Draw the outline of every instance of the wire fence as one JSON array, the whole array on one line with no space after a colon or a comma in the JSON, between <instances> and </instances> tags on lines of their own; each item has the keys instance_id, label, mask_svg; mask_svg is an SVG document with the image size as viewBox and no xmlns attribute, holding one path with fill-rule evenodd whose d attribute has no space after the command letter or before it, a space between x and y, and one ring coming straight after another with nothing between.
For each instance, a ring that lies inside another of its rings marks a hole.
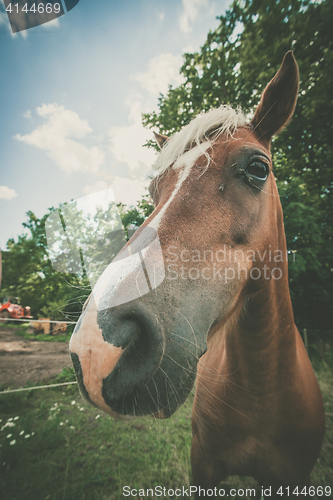
<instances>
[{"instance_id":1,"label":"wire fence","mask_svg":"<svg viewBox=\"0 0 333 500\"><path fill-rule=\"evenodd\" d=\"M71 322L59 320L43 319L38 319L24 318L26 319L20 318L1 318L0 316L0 323L3 322L8 322L12 321L15 322L32 323L36 322L41 323L48 323L67 324L76 324L76 322Z\"/></svg>"},{"instance_id":2,"label":"wire fence","mask_svg":"<svg viewBox=\"0 0 333 500\"><path fill-rule=\"evenodd\" d=\"M50 328L47 333L50 334L54 334L54 333L62 330L63 325L75 325L77 322L69 321L60 321L48 319L44 318L45 319L15 318L0 318L0 325L8 322L28 324L28 325L33 327L35 323L36 324L48 324L61 325L57 328ZM75 381L62 383L51 384L13 389L7 389L3 391L0 391L0 395L15 393L18 393L26 391L45 389L72 385L76 385L78 383Z\"/></svg>"},{"instance_id":3,"label":"wire fence","mask_svg":"<svg viewBox=\"0 0 333 500\"><path fill-rule=\"evenodd\" d=\"M302 336L305 347L309 355L314 354L312 355L318 354L323 360L329 352L332 357L333 345L333 330L311 330L304 328L299 330ZM78 384L74 381L70 382L44 385L42 386L34 386L26 388L11 389L0 391L0 395L15 393L26 391L45 389ZM40 323L53 323L71 325L75 325L77 322L55 321L46 319L36 320L28 320L9 318L0 318L0 322L15 321L20 321L26 323L31 323L35 322Z\"/></svg>"},{"instance_id":4,"label":"wire fence","mask_svg":"<svg viewBox=\"0 0 333 500\"><path fill-rule=\"evenodd\" d=\"M15 324L22 323L22 326L27 325L33 329L32 333L37 333L35 334L43 333L49 335L55 335L61 333L66 334L67 326L77 324L73 321L54 320L46 318L37 319L23 318L0 318L0 324L11 323Z\"/></svg>"},{"instance_id":5,"label":"wire fence","mask_svg":"<svg viewBox=\"0 0 333 500\"><path fill-rule=\"evenodd\" d=\"M10 389L2 391L0 391L0 395L4 394L17 393L27 391L35 390L52 388L65 386L77 384L76 380L75 382L69 382L63 383L51 384L40 386L34 386L26 388Z\"/></svg>"}]
</instances>

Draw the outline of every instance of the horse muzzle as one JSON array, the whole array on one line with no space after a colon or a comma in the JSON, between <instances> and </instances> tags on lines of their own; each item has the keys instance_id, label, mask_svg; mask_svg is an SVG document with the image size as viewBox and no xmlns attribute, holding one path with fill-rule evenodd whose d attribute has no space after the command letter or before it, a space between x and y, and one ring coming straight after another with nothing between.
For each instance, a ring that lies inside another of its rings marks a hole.
<instances>
[{"instance_id":1,"label":"horse muzzle","mask_svg":"<svg viewBox=\"0 0 333 500\"><path fill-rule=\"evenodd\" d=\"M128 416L153 415L159 418L165 418L173 414L186 399L194 384L198 359L206 349L205 334L213 320L206 317L210 309L204 313L196 307L199 297L188 292L188 287L183 287L181 294L175 293L170 282L163 280L165 270L161 268L159 244L154 234L142 233L145 239L139 244L137 240L129 247L124 248L122 258L117 258L101 276L78 322L70 342L70 349L79 386L83 397L114 417Z\"/></svg>"},{"instance_id":2,"label":"horse muzzle","mask_svg":"<svg viewBox=\"0 0 333 500\"><path fill-rule=\"evenodd\" d=\"M161 364L165 349L164 335L161 326L154 315L149 314L147 310L139 304L129 304L101 311L97 311L93 298L83 313L75 329L70 342L70 350L79 386L83 397L113 416L147 414L154 413L160 409L156 403L159 398L154 389L151 395L148 386Z\"/></svg>"}]
</instances>

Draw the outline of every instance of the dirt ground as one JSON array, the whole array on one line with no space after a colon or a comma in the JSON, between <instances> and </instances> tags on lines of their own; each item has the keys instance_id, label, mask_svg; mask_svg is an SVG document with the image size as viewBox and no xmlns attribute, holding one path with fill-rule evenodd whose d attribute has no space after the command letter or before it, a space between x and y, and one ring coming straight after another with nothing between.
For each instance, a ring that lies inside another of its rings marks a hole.
<instances>
[{"instance_id":1,"label":"dirt ground","mask_svg":"<svg viewBox=\"0 0 333 500\"><path fill-rule=\"evenodd\" d=\"M30 381L35 383L49 380L55 377L66 366L71 366L71 359L68 350L68 343L52 342L40 342L21 338L13 333L13 329L0 325L0 385L5 387L16 388L23 387Z\"/></svg>"}]
</instances>

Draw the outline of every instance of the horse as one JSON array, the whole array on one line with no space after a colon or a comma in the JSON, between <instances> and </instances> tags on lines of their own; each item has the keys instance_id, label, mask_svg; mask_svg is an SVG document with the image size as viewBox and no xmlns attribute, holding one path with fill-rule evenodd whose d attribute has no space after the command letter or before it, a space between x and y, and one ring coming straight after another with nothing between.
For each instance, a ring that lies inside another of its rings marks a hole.
<instances>
[{"instance_id":1,"label":"horse","mask_svg":"<svg viewBox=\"0 0 333 500\"><path fill-rule=\"evenodd\" d=\"M321 449L325 426L322 396L305 348L294 321L288 282L288 255L280 200L272 167L271 140L290 120L295 108L299 84L298 66L291 51L285 55L280 68L263 92L252 119L248 120L241 110L224 105L199 115L171 138L156 132L155 136L161 150L154 166L155 172L149 188L156 208L131 238L118 258L103 272L86 303L70 341L70 350L80 390L86 400L115 418L131 418L146 415L162 418L169 418L186 399L196 382L192 419L192 438L191 461L195 497L199 499L200 487L206 492L230 475L251 476L264 488L270 488L269 497L293 496L294 488L302 488L302 495L309 495L310 475Z\"/></svg>"}]
</instances>

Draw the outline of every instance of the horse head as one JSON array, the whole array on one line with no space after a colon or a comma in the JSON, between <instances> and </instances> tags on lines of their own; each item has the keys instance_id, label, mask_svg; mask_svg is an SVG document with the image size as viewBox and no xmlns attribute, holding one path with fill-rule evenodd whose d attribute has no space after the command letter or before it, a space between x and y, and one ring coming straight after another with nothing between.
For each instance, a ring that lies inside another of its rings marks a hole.
<instances>
[{"instance_id":1,"label":"horse head","mask_svg":"<svg viewBox=\"0 0 333 500\"><path fill-rule=\"evenodd\" d=\"M155 166L155 175L149 188L156 209L136 232L116 259L103 273L85 305L70 342L70 349L80 389L85 398L111 415L117 417L147 415L165 418L171 415L186 399L194 384L198 361L207 349L207 340L213 338L224 323L232 318L249 297L258 293L274 281L287 281L286 247L282 211L272 167L270 148L271 138L288 122L294 111L298 89L298 68L292 53L288 51L278 72L265 89L251 121L240 111L225 105L200 115L171 138L156 134L161 150Z\"/></svg>"}]
</instances>

